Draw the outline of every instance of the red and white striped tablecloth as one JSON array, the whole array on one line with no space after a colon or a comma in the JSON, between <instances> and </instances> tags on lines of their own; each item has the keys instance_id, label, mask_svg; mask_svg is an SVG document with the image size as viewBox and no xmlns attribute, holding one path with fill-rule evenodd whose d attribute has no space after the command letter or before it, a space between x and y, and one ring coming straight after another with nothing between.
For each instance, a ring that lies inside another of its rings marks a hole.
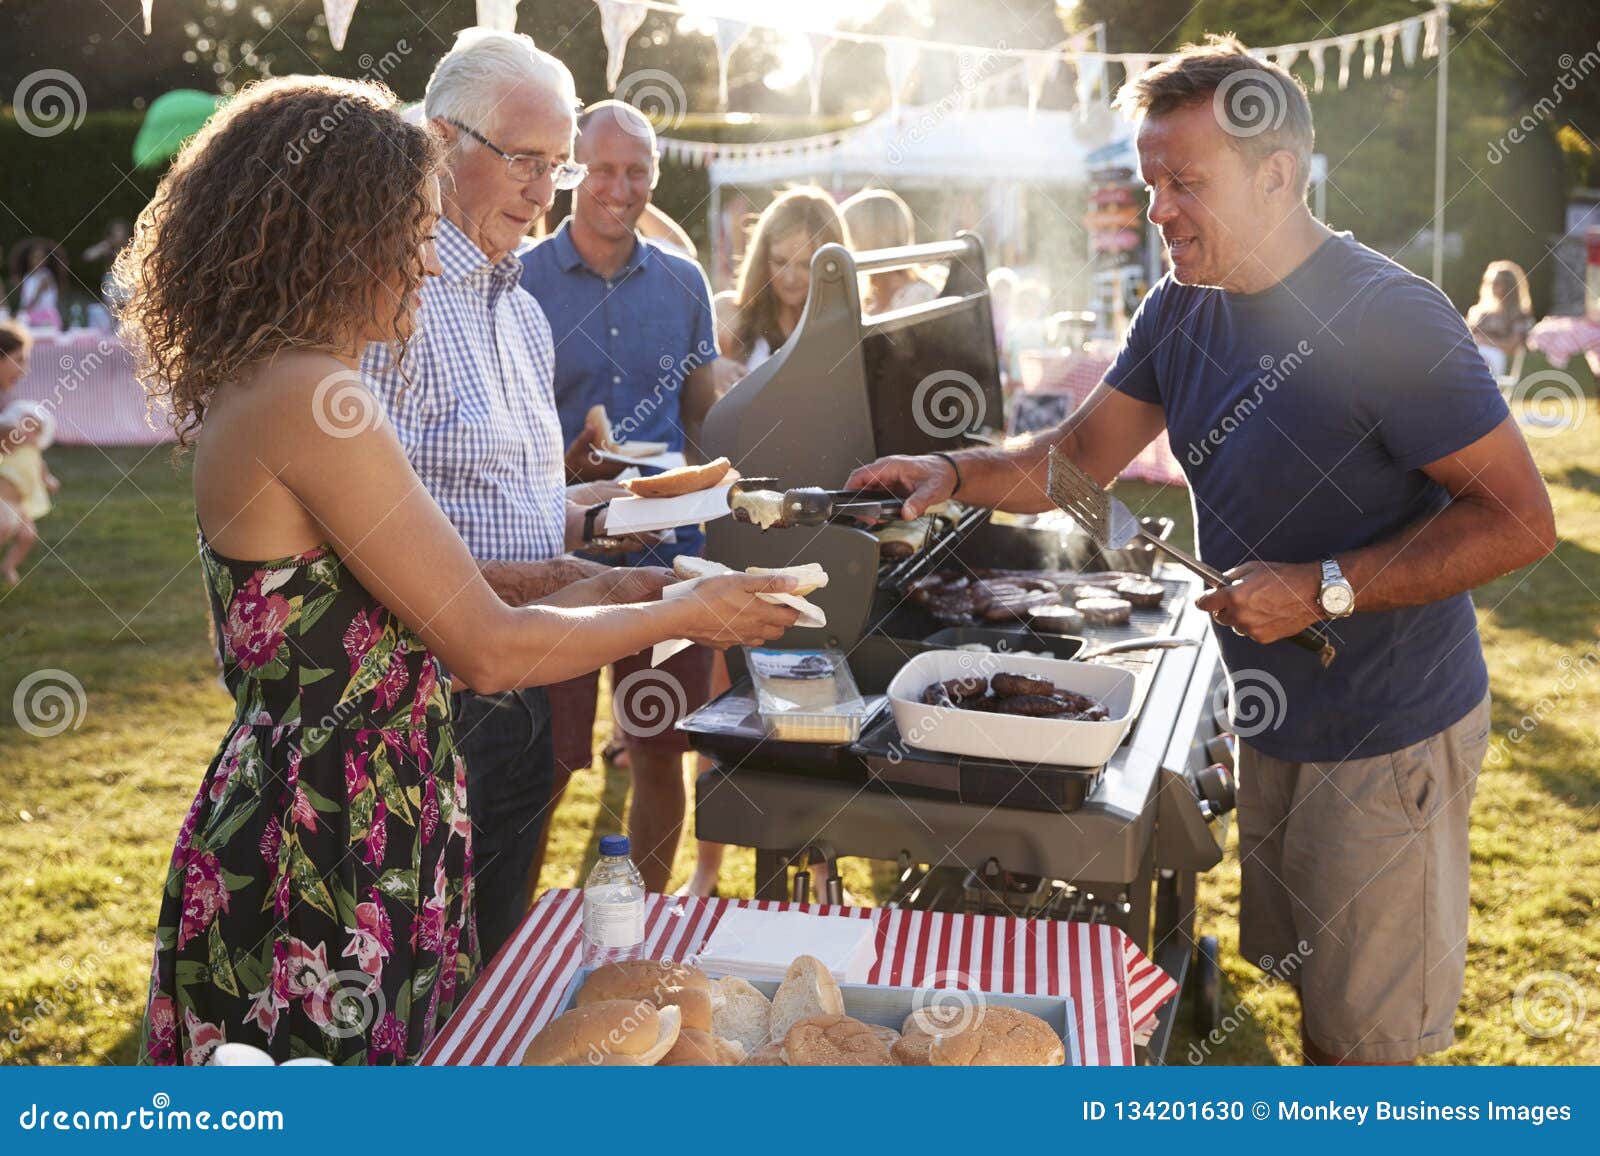
<instances>
[{"instance_id":1,"label":"red and white striped tablecloth","mask_svg":"<svg viewBox=\"0 0 1600 1156\"><path fill-rule=\"evenodd\" d=\"M645 955L655 958L692 959L730 906L809 911L872 920L876 925L877 958L867 982L892 986L976 987L986 991L1071 996L1076 1010L1083 1063L1093 1065L1132 1064L1135 1037L1147 1033L1159 1008L1177 992L1176 983L1142 953L1122 930L1104 925L900 910L650 895L647 900ZM547 892L477 982L464 1003L424 1053L424 1064L517 1064L535 1034L554 1016L581 959L581 890L571 889Z\"/></svg>"},{"instance_id":2,"label":"red and white striped tablecloth","mask_svg":"<svg viewBox=\"0 0 1600 1156\"><path fill-rule=\"evenodd\" d=\"M163 407L147 418L147 396L136 380L131 356L116 334L98 330L72 330L65 333L34 332L28 373L17 386L16 398L43 403L55 420L55 443L63 445L154 445L174 439Z\"/></svg>"}]
</instances>

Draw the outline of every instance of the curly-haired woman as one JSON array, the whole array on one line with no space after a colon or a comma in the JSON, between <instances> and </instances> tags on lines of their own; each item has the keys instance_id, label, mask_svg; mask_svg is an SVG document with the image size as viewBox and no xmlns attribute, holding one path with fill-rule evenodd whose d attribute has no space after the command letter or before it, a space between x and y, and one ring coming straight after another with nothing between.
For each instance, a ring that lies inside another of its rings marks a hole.
<instances>
[{"instance_id":1,"label":"curly-haired woman","mask_svg":"<svg viewBox=\"0 0 1600 1156\"><path fill-rule=\"evenodd\" d=\"M204 1062L222 1040L256 1044L280 1060L315 1055L340 1063L413 1061L461 997L475 966L466 781L450 732L445 670L480 692L561 681L670 637L723 646L774 639L796 615L755 597L793 584L738 575L701 584L696 598L596 608L508 607L489 588L457 534L423 487L355 367L368 341L406 342L422 277L438 272L429 237L439 214L438 145L428 130L403 122L386 88L350 81L296 78L261 82L238 95L177 158L118 261L118 280L133 291L122 321L150 389L167 400L181 441L192 443L200 551L235 716L178 835L159 920L142 1055L149 1063Z\"/></svg>"}]
</instances>

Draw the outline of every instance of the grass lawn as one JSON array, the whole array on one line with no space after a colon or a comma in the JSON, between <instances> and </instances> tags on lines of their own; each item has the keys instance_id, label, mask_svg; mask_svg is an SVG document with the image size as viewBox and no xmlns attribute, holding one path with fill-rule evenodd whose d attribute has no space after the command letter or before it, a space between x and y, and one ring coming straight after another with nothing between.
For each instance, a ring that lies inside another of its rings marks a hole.
<instances>
[{"instance_id":1,"label":"grass lawn","mask_svg":"<svg viewBox=\"0 0 1600 1156\"><path fill-rule=\"evenodd\" d=\"M210 658L187 469L158 449L53 450L63 490L21 586L0 599L0 872L9 898L0 928L0 1063L84 1063L132 1061L161 884L176 830L231 712ZM1600 409L1592 398L1578 428L1530 440L1554 498L1563 543L1553 556L1476 593L1494 689L1494 744L1473 811L1473 918L1465 999L1457 1017L1457 1045L1438 1059L1455 1063L1600 1064L1600 678ZM1268 1063L1292 1060L1298 1019L1291 995L1262 981L1237 954L1238 868L1232 856L1202 880L1200 926L1222 938L1224 1004L1238 1026L1209 1048L1209 1063ZM596 855L598 836L620 830L628 776L608 767L577 777L555 820L544 887L578 884ZM61 733L36 737L17 726L13 695L29 677L35 694L51 683L69 688ZM1132 505L1188 519L1185 494L1129 485L1121 491ZM753 853L729 849L722 879L723 893L751 893ZM846 883L859 894L881 894L889 873L880 866L846 863ZM1185 1015L1168 1060L1183 1064L1193 1039L1181 1033ZM686 840L674 884L687 877L694 845Z\"/></svg>"}]
</instances>

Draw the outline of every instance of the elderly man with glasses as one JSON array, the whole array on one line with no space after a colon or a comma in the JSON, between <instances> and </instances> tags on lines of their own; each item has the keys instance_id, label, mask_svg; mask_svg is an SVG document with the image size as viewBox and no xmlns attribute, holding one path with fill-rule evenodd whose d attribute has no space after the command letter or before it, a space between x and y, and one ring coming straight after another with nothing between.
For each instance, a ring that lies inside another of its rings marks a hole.
<instances>
[{"instance_id":1,"label":"elderly man with glasses","mask_svg":"<svg viewBox=\"0 0 1600 1156\"><path fill-rule=\"evenodd\" d=\"M423 113L449 144L436 243L442 275L428 278L420 293L419 329L399 363L388 347L369 346L362 366L420 477L470 547L491 584L507 602L578 605L651 600L671 576L660 568L614 568L563 554L604 526L568 500L561 426L553 394L554 353L550 327L538 304L519 285L522 267L513 251L561 190L581 183L585 169L571 160L577 102L571 72L525 36L474 29L463 33L429 79ZM453 697L457 739L468 770L479 941L485 959L492 958L525 913L534 881L528 877L550 801L553 761L549 702L542 688L490 695L461 692Z\"/></svg>"}]
</instances>

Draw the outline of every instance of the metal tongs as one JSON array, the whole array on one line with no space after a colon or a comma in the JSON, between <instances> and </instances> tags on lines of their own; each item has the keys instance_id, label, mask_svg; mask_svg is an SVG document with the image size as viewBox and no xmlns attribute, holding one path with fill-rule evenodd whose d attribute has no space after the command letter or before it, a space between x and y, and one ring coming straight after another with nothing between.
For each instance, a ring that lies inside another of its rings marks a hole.
<instances>
[{"instance_id":1,"label":"metal tongs","mask_svg":"<svg viewBox=\"0 0 1600 1156\"><path fill-rule=\"evenodd\" d=\"M1146 530L1119 499L1115 498L1079 467L1052 447L1048 459L1047 494L1053 503L1070 514L1102 549L1120 550L1140 538L1201 577L1214 589L1229 586L1229 581L1223 574ZM1336 656L1336 649L1326 635L1315 627L1309 627L1287 640L1318 655L1323 667L1328 667Z\"/></svg>"},{"instance_id":2,"label":"metal tongs","mask_svg":"<svg viewBox=\"0 0 1600 1156\"><path fill-rule=\"evenodd\" d=\"M890 521L899 520L904 499L884 490L828 490L817 487L796 487L781 491L780 520L774 524L777 528L814 527L831 522L854 520ZM729 492L730 502L734 496L763 490L776 491L778 479L771 477L743 477L734 482ZM733 520L749 523L751 519L746 509L735 507L732 511Z\"/></svg>"}]
</instances>

